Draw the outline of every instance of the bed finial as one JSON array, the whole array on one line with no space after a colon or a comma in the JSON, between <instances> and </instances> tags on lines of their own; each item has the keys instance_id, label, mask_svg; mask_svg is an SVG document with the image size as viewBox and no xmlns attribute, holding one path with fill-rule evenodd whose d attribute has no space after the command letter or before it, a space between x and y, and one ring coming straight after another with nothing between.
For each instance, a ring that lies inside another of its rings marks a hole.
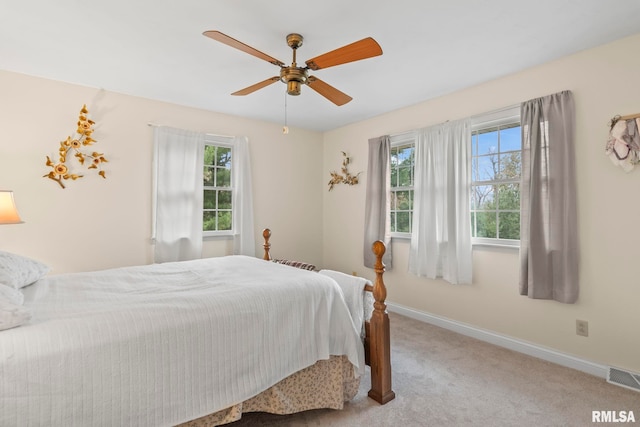
<instances>
[{"instance_id":1,"label":"bed finial","mask_svg":"<svg viewBox=\"0 0 640 427\"><path fill-rule=\"evenodd\" d=\"M386 287L383 280L383 275L385 268L382 258L387 249L383 241L378 240L373 243L372 250L376 257L374 268L376 275L373 292L374 300L374 309L370 321L370 346L371 388L367 395L381 404L384 404L395 398L395 394L391 388L390 338L390 333L389 320L385 302L387 294Z\"/></svg>"},{"instance_id":2,"label":"bed finial","mask_svg":"<svg viewBox=\"0 0 640 427\"><path fill-rule=\"evenodd\" d=\"M271 236L271 231L269 228L265 228L263 231L264 245L263 244L264 250L264 254L263 259L269 261L273 260L272 259L270 253L270 249L271 245L269 242L269 240Z\"/></svg>"}]
</instances>

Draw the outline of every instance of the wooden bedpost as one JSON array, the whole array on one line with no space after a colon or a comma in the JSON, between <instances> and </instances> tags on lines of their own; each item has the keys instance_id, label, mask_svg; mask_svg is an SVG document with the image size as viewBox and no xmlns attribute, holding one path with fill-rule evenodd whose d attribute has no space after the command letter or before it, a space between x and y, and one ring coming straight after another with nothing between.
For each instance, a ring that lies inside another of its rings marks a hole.
<instances>
[{"instance_id":1,"label":"wooden bedpost","mask_svg":"<svg viewBox=\"0 0 640 427\"><path fill-rule=\"evenodd\" d=\"M264 246L263 244L264 250L264 254L263 259L269 261L273 260L272 259L270 253L270 249L271 245L269 242L270 236L271 238L271 233L270 229L267 228L263 230Z\"/></svg>"},{"instance_id":2,"label":"wooden bedpost","mask_svg":"<svg viewBox=\"0 0 640 427\"><path fill-rule=\"evenodd\" d=\"M382 405L394 399L395 395L391 388L390 338L390 333L389 320L385 302L387 294L386 287L383 280L383 275L385 268L382 258L386 250L385 244L381 241L377 241L373 243L372 249L376 257L376 262L374 268L376 275L373 292L374 300L374 309L370 321L370 356L371 378L371 388L367 395Z\"/></svg>"}]
</instances>

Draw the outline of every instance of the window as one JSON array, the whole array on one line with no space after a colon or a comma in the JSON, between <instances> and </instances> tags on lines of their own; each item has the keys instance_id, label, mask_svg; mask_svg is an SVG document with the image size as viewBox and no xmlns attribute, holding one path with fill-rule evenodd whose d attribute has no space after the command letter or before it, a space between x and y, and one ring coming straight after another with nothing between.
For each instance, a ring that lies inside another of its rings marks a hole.
<instances>
[{"instance_id":1,"label":"window","mask_svg":"<svg viewBox=\"0 0 640 427\"><path fill-rule=\"evenodd\" d=\"M231 170L233 150L231 144L224 138L207 135L204 148L204 159L203 182L204 186L203 203L203 231L205 235L213 235L230 234L232 230L232 177Z\"/></svg>"},{"instance_id":2,"label":"window","mask_svg":"<svg viewBox=\"0 0 640 427\"><path fill-rule=\"evenodd\" d=\"M471 211L472 239L474 243L487 243L513 245L518 245L520 237L520 186L521 164L521 132L519 110L512 109L490 117L486 116L478 119L472 129L472 175L470 207Z\"/></svg>"},{"instance_id":3,"label":"window","mask_svg":"<svg viewBox=\"0 0 640 427\"><path fill-rule=\"evenodd\" d=\"M521 145L520 106L518 106L476 117L472 121L472 174L470 207L471 213L472 243L478 243L518 246L520 237L520 197ZM390 212L392 237L411 237L414 191L414 162L415 140L413 133L391 136L391 201Z\"/></svg>"},{"instance_id":4,"label":"window","mask_svg":"<svg viewBox=\"0 0 640 427\"><path fill-rule=\"evenodd\" d=\"M408 237L411 233L412 215L413 211L414 159L415 139L412 133L391 137L391 160L390 164L391 184L391 205L390 209L391 221L391 231L394 236Z\"/></svg>"}]
</instances>

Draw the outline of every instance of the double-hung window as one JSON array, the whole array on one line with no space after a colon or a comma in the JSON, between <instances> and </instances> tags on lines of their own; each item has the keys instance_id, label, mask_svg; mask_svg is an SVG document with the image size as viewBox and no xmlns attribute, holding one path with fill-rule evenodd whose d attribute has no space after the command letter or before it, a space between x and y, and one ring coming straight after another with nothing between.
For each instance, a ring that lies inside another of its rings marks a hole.
<instances>
[{"instance_id":1,"label":"double-hung window","mask_svg":"<svg viewBox=\"0 0 640 427\"><path fill-rule=\"evenodd\" d=\"M232 200L233 196L232 185L232 164L233 148L231 138L207 135L204 147L203 192L203 232L204 236L231 235L233 228Z\"/></svg>"},{"instance_id":2,"label":"double-hung window","mask_svg":"<svg viewBox=\"0 0 640 427\"><path fill-rule=\"evenodd\" d=\"M415 137L412 133L408 133L391 137L391 156L390 169L391 181L390 185L391 189L391 201L390 206L391 228L392 236L397 237L410 237L411 231L413 209L414 183L414 167Z\"/></svg>"},{"instance_id":3,"label":"double-hung window","mask_svg":"<svg viewBox=\"0 0 640 427\"><path fill-rule=\"evenodd\" d=\"M475 118L472 127L472 176L470 201L472 238L473 243L485 243L518 246L520 237L520 187L521 165L521 132L519 106L496 113L489 114Z\"/></svg>"},{"instance_id":4,"label":"double-hung window","mask_svg":"<svg viewBox=\"0 0 640 427\"><path fill-rule=\"evenodd\" d=\"M520 106L474 117L472 121L472 143L471 192L470 201L472 240L473 244L493 244L515 246L519 245L520 233L520 203L521 143ZM392 237L407 237L411 236L414 192L414 165L415 137L412 131L404 134L391 136L391 197L390 212Z\"/></svg>"}]
</instances>

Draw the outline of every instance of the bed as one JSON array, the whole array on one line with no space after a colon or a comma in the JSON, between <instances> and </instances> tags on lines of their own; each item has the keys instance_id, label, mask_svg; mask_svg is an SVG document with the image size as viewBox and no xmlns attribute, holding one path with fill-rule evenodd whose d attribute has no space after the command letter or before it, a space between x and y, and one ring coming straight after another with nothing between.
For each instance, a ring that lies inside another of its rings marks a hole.
<instances>
[{"instance_id":1,"label":"bed","mask_svg":"<svg viewBox=\"0 0 640 427\"><path fill-rule=\"evenodd\" d=\"M265 230L265 259L237 256L111 269L98 272L45 276L25 287L1 285L14 299L17 314L29 317L25 324L0 331L0 425L28 425L209 426L225 424L240 418L243 412L264 411L283 414L324 407L338 409L356 394L366 358L371 367L372 386L368 396L383 404L392 399L388 321L381 258L385 246L379 241L372 247L378 258L375 283L366 290L373 293L375 302L363 339L339 284L328 275L271 262L269 230Z\"/></svg>"}]
</instances>

